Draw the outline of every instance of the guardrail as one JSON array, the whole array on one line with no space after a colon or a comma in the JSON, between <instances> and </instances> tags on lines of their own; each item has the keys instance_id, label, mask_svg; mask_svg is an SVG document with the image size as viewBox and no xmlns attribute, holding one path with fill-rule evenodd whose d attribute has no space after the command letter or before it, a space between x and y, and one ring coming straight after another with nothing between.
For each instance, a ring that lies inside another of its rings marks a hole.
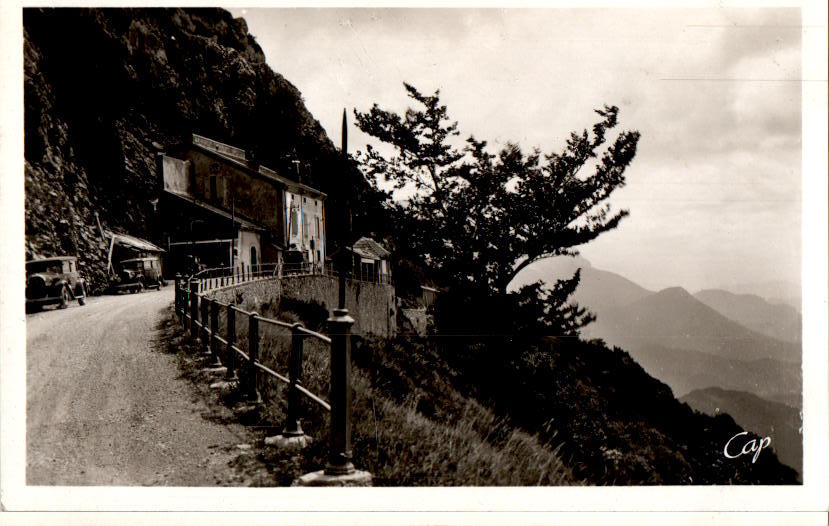
<instances>
[{"instance_id":1,"label":"guardrail","mask_svg":"<svg viewBox=\"0 0 829 526\"><path fill-rule=\"evenodd\" d=\"M309 275L320 275L337 278L339 274L330 264L322 265L304 262L302 263L268 263L252 265L242 265L231 267L220 267L203 269L189 278L198 280L202 286L211 289L226 287L249 282L257 279L280 278L288 276ZM357 282L387 284L393 283L389 274L368 274L362 273L360 268L353 271L346 276L350 282Z\"/></svg>"},{"instance_id":2,"label":"guardrail","mask_svg":"<svg viewBox=\"0 0 829 526\"><path fill-rule=\"evenodd\" d=\"M354 322L346 310L335 309L328 321L329 336L307 329L301 324L272 319L208 297L208 293L221 289L257 281L323 273L323 269L306 264L296 265L265 264L248 267L205 269L187 279L177 274L175 281L175 310L180 321L190 332L191 340L200 344L204 353L210 356L211 364L217 367L224 365L218 348L224 346L225 380L239 382L246 401L252 404L263 404L258 388L259 371L288 385L288 406L282 436L290 438L304 436L300 421L300 396L306 396L330 413L329 459L324 471L327 476L350 475L356 471L352 463L351 438L351 393L350 370L351 328ZM330 402L301 385L301 377L304 341L309 338L315 339L330 347ZM291 331L291 343L287 376L279 373L259 361L260 327L264 324ZM248 329L247 354L238 346L236 340L236 327L237 315L247 317ZM238 357L242 358L245 369L244 382L236 375ZM226 316L225 336L220 333L219 320L223 310Z\"/></svg>"}]
</instances>

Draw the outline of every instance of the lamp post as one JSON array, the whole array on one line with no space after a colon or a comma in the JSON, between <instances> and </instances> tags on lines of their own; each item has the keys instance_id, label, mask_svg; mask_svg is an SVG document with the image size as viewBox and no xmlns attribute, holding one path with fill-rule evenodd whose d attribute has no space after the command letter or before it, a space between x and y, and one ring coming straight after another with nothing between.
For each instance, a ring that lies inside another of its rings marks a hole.
<instances>
[{"instance_id":1,"label":"lamp post","mask_svg":"<svg viewBox=\"0 0 829 526\"><path fill-rule=\"evenodd\" d=\"M349 258L345 248L351 235L351 223L350 204L347 196L351 191L344 176L339 191L344 200L343 215L344 220L339 245L339 287L338 308L334 309L328 321L328 329L331 341L330 374L330 433L328 461L324 470L306 474L295 481L293 485L308 486L371 486L371 473L356 470L352 462L351 425L351 329L355 321L349 314L346 308L346 275L349 265ZM346 109L343 112L342 141L343 169L348 170Z\"/></svg>"}]
</instances>

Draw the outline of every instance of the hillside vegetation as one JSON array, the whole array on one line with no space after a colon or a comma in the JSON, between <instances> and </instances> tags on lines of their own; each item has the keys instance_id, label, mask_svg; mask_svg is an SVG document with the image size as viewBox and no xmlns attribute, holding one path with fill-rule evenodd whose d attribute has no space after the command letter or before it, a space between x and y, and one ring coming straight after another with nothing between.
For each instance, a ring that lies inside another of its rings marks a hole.
<instances>
[{"instance_id":1,"label":"hillside vegetation","mask_svg":"<svg viewBox=\"0 0 829 526\"><path fill-rule=\"evenodd\" d=\"M539 346L506 339L488 343L460 338L399 338L387 340L356 337L354 347L354 455L359 468L371 471L379 485L536 485L585 483L592 484L796 484L797 472L781 464L772 452L764 451L755 465L750 458L726 459L721 452L724 444L742 429L728 415L706 416L677 401L668 386L650 376L624 351L569 338L548 340ZM244 293L233 298L245 307L282 320L301 320L309 327L322 331L327 314L319 305L281 299L275 287L270 293ZM327 414L309 402L305 407L304 430L321 439L300 458L289 461L275 454L284 469L296 476L324 465L327 448ZM313 344L306 350L303 383L314 392L327 393L328 377L327 349ZM289 343L285 333L269 332L262 346L262 360L271 367L285 371ZM284 417L284 387L271 383L264 394L274 400L264 419L277 427Z\"/></svg>"}]
</instances>

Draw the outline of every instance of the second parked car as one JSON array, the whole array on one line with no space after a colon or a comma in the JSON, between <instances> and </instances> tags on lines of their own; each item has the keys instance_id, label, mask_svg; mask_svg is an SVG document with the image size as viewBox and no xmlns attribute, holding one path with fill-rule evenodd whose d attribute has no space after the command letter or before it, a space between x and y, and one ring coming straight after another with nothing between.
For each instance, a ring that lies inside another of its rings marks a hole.
<instances>
[{"instance_id":1,"label":"second parked car","mask_svg":"<svg viewBox=\"0 0 829 526\"><path fill-rule=\"evenodd\" d=\"M115 292L123 291L127 291L135 293L143 291L146 288L154 288L159 289L165 285L162 275L161 260L155 256L146 257L123 260L118 264L119 269L110 281L110 289Z\"/></svg>"}]
</instances>

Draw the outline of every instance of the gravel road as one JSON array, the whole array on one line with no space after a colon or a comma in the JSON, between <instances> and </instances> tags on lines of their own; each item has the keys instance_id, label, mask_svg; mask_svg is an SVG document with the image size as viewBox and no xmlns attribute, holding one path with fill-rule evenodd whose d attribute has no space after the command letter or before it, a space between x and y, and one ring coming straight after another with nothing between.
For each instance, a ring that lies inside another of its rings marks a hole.
<instances>
[{"instance_id":1,"label":"gravel road","mask_svg":"<svg viewBox=\"0 0 829 526\"><path fill-rule=\"evenodd\" d=\"M114 296L92 297L84 307L74 302L65 310L48 310L27 316L27 485L224 486L248 484L230 465L238 456L251 454L245 443L251 441L246 429L239 424L214 418L216 408L209 408L189 382L179 376L176 356L161 349L159 325L173 300L173 286L158 291Z\"/></svg>"}]
</instances>

